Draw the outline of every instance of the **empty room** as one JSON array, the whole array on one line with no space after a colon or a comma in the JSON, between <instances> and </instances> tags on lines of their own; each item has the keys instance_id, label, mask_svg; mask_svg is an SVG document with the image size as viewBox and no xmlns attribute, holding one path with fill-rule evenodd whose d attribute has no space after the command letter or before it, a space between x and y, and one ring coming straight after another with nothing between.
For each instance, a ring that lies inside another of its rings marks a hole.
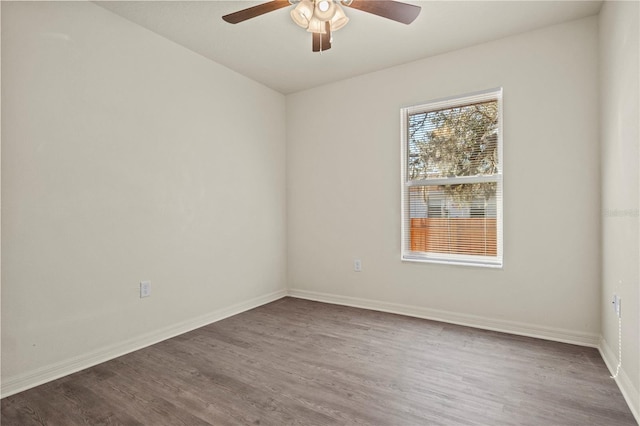
<instances>
[{"instance_id":1,"label":"empty room","mask_svg":"<svg viewBox=\"0 0 640 426\"><path fill-rule=\"evenodd\" d=\"M638 425L640 414L640 1L451 1L277 0L263 1L1 1L1 425L9 425L459 425Z\"/></svg>"}]
</instances>

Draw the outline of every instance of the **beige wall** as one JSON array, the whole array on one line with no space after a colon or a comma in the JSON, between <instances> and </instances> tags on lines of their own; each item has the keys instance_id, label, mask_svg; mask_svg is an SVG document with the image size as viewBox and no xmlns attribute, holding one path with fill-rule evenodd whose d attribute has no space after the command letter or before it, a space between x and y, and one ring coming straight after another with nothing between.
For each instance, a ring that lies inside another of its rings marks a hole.
<instances>
[{"instance_id":1,"label":"beige wall","mask_svg":"<svg viewBox=\"0 0 640 426\"><path fill-rule=\"evenodd\" d=\"M598 18L592 17L441 55L287 96L287 130L288 284L292 295L370 307L556 339L597 345L600 331L600 196L598 128ZM499 87L504 87L504 269L495 269L400 262L400 107L425 101ZM353 259L362 259L362 273L353 272Z\"/></svg>"},{"instance_id":2,"label":"beige wall","mask_svg":"<svg viewBox=\"0 0 640 426\"><path fill-rule=\"evenodd\" d=\"M168 336L285 294L285 97L88 2L2 3L2 388L4 394ZM152 280L152 297L144 299L137 297L140 280Z\"/></svg>"},{"instance_id":3,"label":"beige wall","mask_svg":"<svg viewBox=\"0 0 640 426\"><path fill-rule=\"evenodd\" d=\"M600 30L601 78L602 208L602 319L603 353L611 369L615 369L618 359L618 321L611 304L614 293L622 297L622 367L618 382L638 418L640 411L640 290L640 198L640 149L640 106L639 26L640 11L639 2L605 2L599 17Z\"/></svg>"}]
</instances>

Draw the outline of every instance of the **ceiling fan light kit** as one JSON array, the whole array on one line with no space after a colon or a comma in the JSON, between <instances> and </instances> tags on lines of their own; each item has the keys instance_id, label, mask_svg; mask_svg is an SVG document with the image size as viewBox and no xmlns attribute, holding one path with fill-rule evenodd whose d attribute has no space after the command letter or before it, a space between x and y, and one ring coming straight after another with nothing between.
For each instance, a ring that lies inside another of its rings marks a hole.
<instances>
[{"instance_id":1,"label":"ceiling fan light kit","mask_svg":"<svg viewBox=\"0 0 640 426\"><path fill-rule=\"evenodd\" d=\"M234 24L291 5L295 6L290 14L294 23L312 33L312 51L321 52L331 48L331 33L343 28L349 21L341 5L353 8L402 23L408 24L414 21L422 9L418 6L391 0L275 0L223 16L224 21Z\"/></svg>"},{"instance_id":2,"label":"ceiling fan light kit","mask_svg":"<svg viewBox=\"0 0 640 426\"><path fill-rule=\"evenodd\" d=\"M314 7L313 1L309 0L301 0L297 5L291 12L291 16L293 21L299 26L303 28L308 27L310 20L313 15Z\"/></svg>"}]
</instances>

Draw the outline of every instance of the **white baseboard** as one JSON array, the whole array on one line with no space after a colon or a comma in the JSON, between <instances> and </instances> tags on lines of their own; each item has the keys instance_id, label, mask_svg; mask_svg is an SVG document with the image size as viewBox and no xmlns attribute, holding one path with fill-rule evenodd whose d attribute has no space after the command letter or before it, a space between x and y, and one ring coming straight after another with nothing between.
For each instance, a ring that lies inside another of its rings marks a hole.
<instances>
[{"instance_id":1,"label":"white baseboard","mask_svg":"<svg viewBox=\"0 0 640 426\"><path fill-rule=\"evenodd\" d=\"M618 376L615 380L618 386L637 422L640 424L640 392L633 385L624 368L624 359L623 364L620 369ZM615 373L618 362L617 354L617 346L615 351L610 347L607 341L601 338L598 348L601 355L604 361L612 375Z\"/></svg>"},{"instance_id":2,"label":"white baseboard","mask_svg":"<svg viewBox=\"0 0 640 426\"><path fill-rule=\"evenodd\" d=\"M3 377L0 389L0 394L3 398L28 389L82 370L101 363L149 346L190 331L271 302L286 296L288 292L284 289L261 296L188 320L113 345L54 364L46 366L12 377Z\"/></svg>"},{"instance_id":3,"label":"white baseboard","mask_svg":"<svg viewBox=\"0 0 640 426\"><path fill-rule=\"evenodd\" d=\"M477 328L566 343L597 348L600 341L600 335L537 325L452 312L421 307L339 295L294 289L289 289L288 295L292 297L361 308L404 315Z\"/></svg>"}]
</instances>

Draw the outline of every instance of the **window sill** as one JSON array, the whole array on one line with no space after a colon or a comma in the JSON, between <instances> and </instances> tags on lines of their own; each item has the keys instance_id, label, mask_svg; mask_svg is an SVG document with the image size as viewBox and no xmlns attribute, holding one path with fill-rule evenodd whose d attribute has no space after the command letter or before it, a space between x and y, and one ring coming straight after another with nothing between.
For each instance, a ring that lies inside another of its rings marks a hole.
<instances>
[{"instance_id":1,"label":"window sill","mask_svg":"<svg viewBox=\"0 0 640 426\"><path fill-rule=\"evenodd\" d=\"M475 267L481 267L495 269L503 269L503 262L493 261L476 261L465 259L463 260L449 259L429 258L418 256L402 256L401 259L404 262L422 263L433 264L440 264L456 266Z\"/></svg>"}]
</instances>

